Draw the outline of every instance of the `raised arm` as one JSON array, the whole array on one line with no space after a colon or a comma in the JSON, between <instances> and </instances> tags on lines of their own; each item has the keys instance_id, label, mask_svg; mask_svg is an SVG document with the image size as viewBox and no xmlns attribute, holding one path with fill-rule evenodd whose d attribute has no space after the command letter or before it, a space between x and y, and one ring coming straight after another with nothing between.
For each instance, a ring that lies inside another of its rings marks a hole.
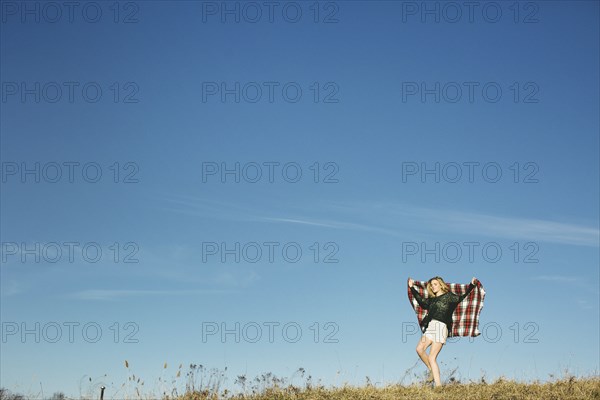
<instances>
[{"instance_id":1,"label":"raised arm","mask_svg":"<svg viewBox=\"0 0 600 400\"><path fill-rule=\"evenodd\" d=\"M475 285L471 282L468 287L466 292L463 294L458 296L458 303L462 302L470 293L475 287Z\"/></svg>"},{"instance_id":2,"label":"raised arm","mask_svg":"<svg viewBox=\"0 0 600 400\"><path fill-rule=\"evenodd\" d=\"M410 289L414 297L422 308L427 309L429 308L430 300L429 298L423 298L419 293L414 287L415 286L411 286Z\"/></svg>"}]
</instances>

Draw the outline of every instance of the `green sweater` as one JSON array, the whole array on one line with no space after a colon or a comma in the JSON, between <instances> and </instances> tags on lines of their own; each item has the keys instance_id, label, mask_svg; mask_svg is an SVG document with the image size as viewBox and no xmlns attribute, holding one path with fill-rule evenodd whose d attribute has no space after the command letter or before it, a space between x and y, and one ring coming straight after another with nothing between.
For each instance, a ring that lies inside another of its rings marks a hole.
<instances>
[{"instance_id":1,"label":"green sweater","mask_svg":"<svg viewBox=\"0 0 600 400\"><path fill-rule=\"evenodd\" d=\"M447 326L448 332L452 332L452 316L455 309L470 293L474 288L476 286L470 283L466 292L460 296L451 292L447 292L439 296L428 298L423 298L414 287L411 287L411 291L419 304L422 308L428 310L426 317L422 320L422 331L425 332L430 321L434 319L444 322Z\"/></svg>"}]
</instances>

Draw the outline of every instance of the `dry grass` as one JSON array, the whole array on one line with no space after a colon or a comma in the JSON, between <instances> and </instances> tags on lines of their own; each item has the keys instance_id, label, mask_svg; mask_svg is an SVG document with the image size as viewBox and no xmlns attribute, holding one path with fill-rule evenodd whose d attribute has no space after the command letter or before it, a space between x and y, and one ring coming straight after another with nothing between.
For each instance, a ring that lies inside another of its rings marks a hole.
<instances>
[{"instance_id":1,"label":"dry grass","mask_svg":"<svg viewBox=\"0 0 600 400\"><path fill-rule=\"evenodd\" d=\"M239 394L232 394L225 390L219 392L217 381L224 377L224 373L210 374L220 379L204 380L209 383L203 387L196 387L194 383L194 373L188 373L188 381L185 394L177 396L165 396L162 400L219 400L228 399L251 400L399 400L403 399L442 400L482 400L486 399L499 400L575 400L600 400L600 377L596 375L585 377L575 377L565 371L563 377L546 382L519 382L502 377L489 384L483 377L477 382L462 383L455 378L456 369L449 373L442 387L436 388L426 383L424 378L419 382L408 385L392 384L382 387L374 387L367 376L365 385L357 387L346 384L341 387L326 387L312 382L312 377L308 376L302 385L286 383L286 379L280 379L269 373L248 382L245 376L238 376L235 382L241 389ZM290 380L299 376L304 378L305 370L301 367ZM201 366L194 371L200 373L206 373ZM411 367L405 373L401 381L411 372Z\"/></svg>"},{"instance_id":2,"label":"dry grass","mask_svg":"<svg viewBox=\"0 0 600 400\"><path fill-rule=\"evenodd\" d=\"M211 394L209 391L197 391L180 396L176 400L213 400L224 399L265 400L395 400L403 399L444 400L481 400L485 399L502 400L542 400L585 400L600 399L600 379L596 377L578 379L572 378L546 383L521 383L500 379L493 383L450 384L435 389L430 386L416 385L405 386L393 385L382 388L368 387L358 387L326 388L322 387L306 388L299 388L292 386L281 388L269 388L261 393L233 396Z\"/></svg>"},{"instance_id":3,"label":"dry grass","mask_svg":"<svg viewBox=\"0 0 600 400\"><path fill-rule=\"evenodd\" d=\"M250 381L244 376L238 376L234 383L240 389L234 394L223 388L226 380L226 370L206 369L201 365L191 364L187 373L182 373L182 364L171 378L166 376L167 364L163 365L163 374L151 390L152 394L147 394L143 380L131 373L128 362L124 363L129 374L128 381L119 387L108 388L104 400L151 400L228 400L232 399L245 400L399 400L403 399L438 400L569 400L600 400L600 378L597 374L585 377L574 377L566 370L563 376L547 382L519 382L502 377L493 382L489 382L483 377L477 382L461 383L455 376L456 368L443 378L443 387L435 388L413 373L418 382L407 385L401 383L414 368L409 368L397 384L375 387L367 376L365 385L358 387L345 384L340 387L328 387L313 383L311 376L305 377L305 370L301 367L289 379L278 378L269 372ZM0 400L17 400L42 397L36 396L26 396L10 393L4 389L0 389ZM98 384L89 379L93 389L81 395L80 399L99 399ZM58 400L67 399L56 394L52 397ZM301 383L295 382L304 379Z\"/></svg>"}]
</instances>

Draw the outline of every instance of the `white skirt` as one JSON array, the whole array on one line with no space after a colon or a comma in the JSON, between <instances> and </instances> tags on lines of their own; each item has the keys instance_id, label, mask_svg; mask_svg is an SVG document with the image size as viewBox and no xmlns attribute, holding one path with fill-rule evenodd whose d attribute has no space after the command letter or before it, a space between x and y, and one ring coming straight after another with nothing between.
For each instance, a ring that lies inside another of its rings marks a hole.
<instances>
[{"instance_id":1,"label":"white skirt","mask_svg":"<svg viewBox=\"0 0 600 400\"><path fill-rule=\"evenodd\" d=\"M424 335L434 341L434 342L445 343L448 336L448 329L445 323L435 319L432 319L429 323L425 332L424 331Z\"/></svg>"}]
</instances>

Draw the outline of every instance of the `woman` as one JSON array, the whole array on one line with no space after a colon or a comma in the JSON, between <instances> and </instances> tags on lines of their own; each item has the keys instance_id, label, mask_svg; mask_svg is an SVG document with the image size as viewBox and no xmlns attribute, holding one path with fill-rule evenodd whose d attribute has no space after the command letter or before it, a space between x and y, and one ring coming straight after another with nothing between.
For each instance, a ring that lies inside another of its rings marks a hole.
<instances>
[{"instance_id":1,"label":"woman","mask_svg":"<svg viewBox=\"0 0 600 400\"><path fill-rule=\"evenodd\" d=\"M422 308L428 310L427 315L423 320L421 325L424 333L416 348L417 353L429 370L428 382L435 381L435 387L441 386L440 373L436 360L437 357L448 336L448 332L452 330L452 315L458 304L466 298L475 287L476 278L474 276L465 293L460 295L450 292L448 286L441 277L436 276L428 281L426 289L428 293L428 298L423 298L413 286L414 280L408 277L408 285L414 297ZM429 354L426 353L426 349L431 345Z\"/></svg>"}]
</instances>

